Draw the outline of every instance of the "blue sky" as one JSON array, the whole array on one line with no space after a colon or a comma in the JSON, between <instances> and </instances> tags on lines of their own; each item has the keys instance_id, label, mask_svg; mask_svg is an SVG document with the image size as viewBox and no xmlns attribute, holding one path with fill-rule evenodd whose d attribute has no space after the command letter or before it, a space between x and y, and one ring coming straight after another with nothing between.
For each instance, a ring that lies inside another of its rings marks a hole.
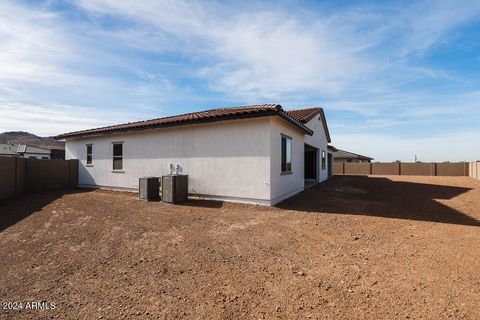
<instances>
[{"instance_id":1,"label":"blue sky","mask_svg":"<svg viewBox=\"0 0 480 320\"><path fill-rule=\"evenodd\" d=\"M287 109L320 106L325 108L334 146L372 156L378 161L413 160L416 154L423 161L456 161L480 159L480 1L277 1L152 1L146 0L13 1L0 1L0 131L24 130L40 135L52 135L75 130L219 107L263 103L280 103Z\"/></svg>"}]
</instances>

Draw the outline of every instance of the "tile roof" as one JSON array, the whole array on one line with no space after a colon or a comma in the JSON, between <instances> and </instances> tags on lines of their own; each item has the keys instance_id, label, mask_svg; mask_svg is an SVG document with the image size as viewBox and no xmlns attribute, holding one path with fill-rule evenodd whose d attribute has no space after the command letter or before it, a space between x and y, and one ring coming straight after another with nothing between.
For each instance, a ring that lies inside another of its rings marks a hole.
<instances>
[{"instance_id":1,"label":"tile roof","mask_svg":"<svg viewBox=\"0 0 480 320\"><path fill-rule=\"evenodd\" d=\"M295 110L291 110L287 111L287 115L288 114L299 121L303 123L305 123L309 121L317 114L321 112L322 108L318 107L314 107L314 108L301 109Z\"/></svg>"},{"instance_id":2,"label":"tile roof","mask_svg":"<svg viewBox=\"0 0 480 320\"><path fill-rule=\"evenodd\" d=\"M19 153L31 153L50 154L52 150L48 149L39 147L23 144L19 144L16 149L16 152Z\"/></svg>"},{"instance_id":3,"label":"tile roof","mask_svg":"<svg viewBox=\"0 0 480 320\"><path fill-rule=\"evenodd\" d=\"M313 131L307 127L299 120L293 117L283 110L282 106L278 104L263 104L259 105L255 105L214 109L161 118L154 119L104 127L66 133L56 136L55 139L62 139L66 138L116 132L121 132L137 130L143 130L156 128L216 121L257 117L273 115L277 115L294 125L309 135L313 134Z\"/></svg>"},{"instance_id":4,"label":"tile roof","mask_svg":"<svg viewBox=\"0 0 480 320\"><path fill-rule=\"evenodd\" d=\"M318 107L312 107L314 108L310 108L294 110L287 111L287 114L294 118L295 119L305 124L315 117L316 115L320 115L320 119L322 122L326 134L327 140L330 144L331 140L331 139L327 123L323 109L324 108Z\"/></svg>"},{"instance_id":5,"label":"tile roof","mask_svg":"<svg viewBox=\"0 0 480 320\"><path fill-rule=\"evenodd\" d=\"M338 159L357 159L370 160L374 160L374 158L362 155L347 151L339 149L336 150L334 154L334 157Z\"/></svg>"}]
</instances>

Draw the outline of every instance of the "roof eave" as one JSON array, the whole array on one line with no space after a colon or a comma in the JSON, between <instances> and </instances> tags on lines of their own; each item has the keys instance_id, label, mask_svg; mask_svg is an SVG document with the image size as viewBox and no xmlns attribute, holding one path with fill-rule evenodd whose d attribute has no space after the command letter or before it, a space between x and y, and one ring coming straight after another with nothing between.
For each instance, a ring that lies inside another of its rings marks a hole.
<instances>
[{"instance_id":1,"label":"roof eave","mask_svg":"<svg viewBox=\"0 0 480 320\"><path fill-rule=\"evenodd\" d=\"M301 121L303 123L307 123L312 120L312 119L318 115L320 115L322 124L324 127L324 129L328 143L331 143L331 139L330 134L323 107L318 107L318 110L317 110L311 114L306 118Z\"/></svg>"},{"instance_id":2,"label":"roof eave","mask_svg":"<svg viewBox=\"0 0 480 320\"><path fill-rule=\"evenodd\" d=\"M329 149L335 152L339 150L335 147L331 145L328 145L328 149Z\"/></svg>"},{"instance_id":3,"label":"roof eave","mask_svg":"<svg viewBox=\"0 0 480 320\"><path fill-rule=\"evenodd\" d=\"M325 114L323 108L321 108L320 111L320 113L325 132L327 139L328 143L331 143L331 139L329 130L328 125L327 123Z\"/></svg>"},{"instance_id":4,"label":"roof eave","mask_svg":"<svg viewBox=\"0 0 480 320\"><path fill-rule=\"evenodd\" d=\"M216 122L219 121L241 119L254 118L277 114L277 111L271 110L254 113L251 113L240 115L219 116L215 117L201 119L197 119L185 121L177 121L168 123L156 124L149 125L136 127L132 128L119 128L112 130L108 130L92 132L80 132L76 133L59 135L54 137L56 140L83 137L100 136L108 134L121 133L132 132L164 128L179 126L183 126L196 124Z\"/></svg>"},{"instance_id":5,"label":"roof eave","mask_svg":"<svg viewBox=\"0 0 480 320\"><path fill-rule=\"evenodd\" d=\"M296 120L284 112L279 112L278 115L283 119L289 122L298 128L306 134L307 134L311 136L313 135L313 131L306 126L302 123Z\"/></svg>"},{"instance_id":6,"label":"roof eave","mask_svg":"<svg viewBox=\"0 0 480 320\"><path fill-rule=\"evenodd\" d=\"M306 123L313 119L314 117L322 112L322 108L320 107L319 106L318 110L317 110L310 115L305 119L301 122Z\"/></svg>"},{"instance_id":7,"label":"roof eave","mask_svg":"<svg viewBox=\"0 0 480 320\"><path fill-rule=\"evenodd\" d=\"M208 123L220 121L243 119L255 118L278 115L279 116L292 124L308 135L312 135L313 131L306 127L306 126L287 115L280 108L275 110L269 110L258 112L224 116L220 116L195 120L171 122L169 123L157 124L144 126L140 126L135 128L120 128L113 130L108 130L92 132L80 132L60 135L53 137L57 140L61 140L65 141L67 139L87 137L107 135L110 134L132 132L148 130L178 126L193 125L193 124Z\"/></svg>"}]
</instances>

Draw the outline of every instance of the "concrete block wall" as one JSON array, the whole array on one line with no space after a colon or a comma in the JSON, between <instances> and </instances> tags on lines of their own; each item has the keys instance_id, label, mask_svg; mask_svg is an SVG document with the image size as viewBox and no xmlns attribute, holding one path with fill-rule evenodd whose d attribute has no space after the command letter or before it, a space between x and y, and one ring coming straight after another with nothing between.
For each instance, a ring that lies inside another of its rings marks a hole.
<instances>
[{"instance_id":1,"label":"concrete block wall","mask_svg":"<svg viewBox=\"0 0 480 320\"><path fill-rule=\"evenodd\" d=\"M469 164L467 163L437 163L436 166L436 175L439 176L468 176L469 174Z\"/></svg>"},{"instance_id":2,"label":"concrete block wall","mask_svg":"<svg viewBox=\"0 0 480 320\"><path fill-rule=\"evenodd\" d=\"M425 176L434 176L436 175L435 170L435 163L401 163L400 165L401 175Z\"/></svg>"},{"instance_id":3,"label":"concrete block wall","mask_svg":"<svg viewBox=\"0 0 480 320\"><path fill-rule=\"evenodd\" d=\"M371 164L372 168L371 174L374 175L400 175L400 163L396 162L398 163L373 163Z\"/></svg>"},{"instance_id":4,"label":"concrete block wall","mask_svg":"<svg viewBox=\"0 0 480 320\"><path fill-rule=\"evenodd\" d=\"M480 161L475 161L477 162L471 162L469 165L469 176L476 179L480 179Z\"/></svg>"},{"instance_id":5,"label":"concrete block wall","mask_svg":"<svg viewBox=\"0 0 480 320\"><path fill-rule=\"evenodd\" d=\"M334 175L343 175L345 172L345 167L344 169L345 163L335 163L334 168Z\"/></svg>"},{"instance_id":6,"label":"concrete block wall","mask_svg":"<svg viewBox=\"0 0 480 320\"><path fill-rule=\"evenodd\" d=\"M15 173L16 169L16 158L12 157L0 157L0 199L10 197L16 195L16 177Z\"/></svg>"},{"instance_id":7,"label":"concrete block wall","mask_svg":"<svg viewBox=\"0 0 480 320\"><path fill-rule=\"evenodd\" d=\"M78 183L78 160L46 160L28 159L13 157L0 157L0 200L8 198L27 192L35 192L52 190L67 189L76 187Z\"/></svg>"},{"instance_id":8,"label":"concrete block wall","mask_svg":"<svg viewBox=\"0 0 480 320\"><path fill-rule=\"evenodd\" d=\"M370 175L371 173L371 164L369 163L345 163L344 169L348 174L353 175Z\"/></svg>"},{"instance_id":9,"label":"concrete block wall","mask_svg":"<svg viewBox=\"0 0 480 320\"><path fill-rule=\"evenodd\" d=\"M335 175L402 175L425 176L468 176L472 169L471 168L468 163L402 163L396 162L394 163L338 163L335 167Z\"/></svg>"}]
</instances>

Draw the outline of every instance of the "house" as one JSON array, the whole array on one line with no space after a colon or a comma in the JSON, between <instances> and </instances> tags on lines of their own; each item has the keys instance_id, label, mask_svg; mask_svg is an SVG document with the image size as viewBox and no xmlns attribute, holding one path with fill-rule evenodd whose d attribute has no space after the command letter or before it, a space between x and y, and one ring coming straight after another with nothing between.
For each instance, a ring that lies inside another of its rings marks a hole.
<instances>
[{"instance_id":1,"label":"house","mask_svg":"<svg viewBox=\"0 0 480 320\"><path fill-rule=\"evenodd\" d=\"M328 166L328 176L331 177L334 175L334 171L335 161L334 162L335 156L335 152L339 150L335 147L331 145L329 145L327 146L328 162L328 163L332 164Z\"/></svg>"},{"instance_id":2,"label":"house","mask_svg":"<svg viewBox=\"0 0 480 320\"><path fill-rule=\"evenodd\" d=\"M343 150L337 149L335 147L334 155L335 163L369 163L374 159L370 157L358 154Z\"/></svg>"},{"instance_id":3,"label":"house","mask_svg":"<svg viewBox=\"0 0 480 320\"><path fill-rule=\"evenodd\" d=\"M46 160L51 159L51 153L50 149L41 148L23 144L21 144L17 146L16 151L17 155L24 158L35 159L41 159Z\"/></svg>"},{"instance_id":4,"label":"house","mask_svg":"<svg viewBox=\"0 0 480 320\"><path fill-rule=\"evenodd\" d=\"M55 138L66 142L66 159L79 159L79 186L137 191L140 177L170 174L172 167L189 176L189 195L199 198L267 205L273 205L303 190L306 185L327 180L333 161L328 162L327 149L330 138L323 108L314 108L286 111L278 104L257 105L215 109L156 119L61 134Z\"/></svg>"},{"instance_id":5,"label":"house","mask_svg":"<svg viewBox=\"0 0 480 320\"><path fill-rule=\"evenodd\" d=\"M5 156L14 157L18 156L16 149L17 148L15 145L6 143L1 143L0 146L0 156Z\"/></svg>"},{"instance_id":6,"label":"house","mask_svg":"<svg viewBox=\"0 0 480 320\"><path fill-rule=\"evenodd\" d=\"M43 148L22 144L14 145L16 144L0 144L0 156L9 156L26 158L35 159L51 159L51 150Z\"/></svg>"}]
</instances>

